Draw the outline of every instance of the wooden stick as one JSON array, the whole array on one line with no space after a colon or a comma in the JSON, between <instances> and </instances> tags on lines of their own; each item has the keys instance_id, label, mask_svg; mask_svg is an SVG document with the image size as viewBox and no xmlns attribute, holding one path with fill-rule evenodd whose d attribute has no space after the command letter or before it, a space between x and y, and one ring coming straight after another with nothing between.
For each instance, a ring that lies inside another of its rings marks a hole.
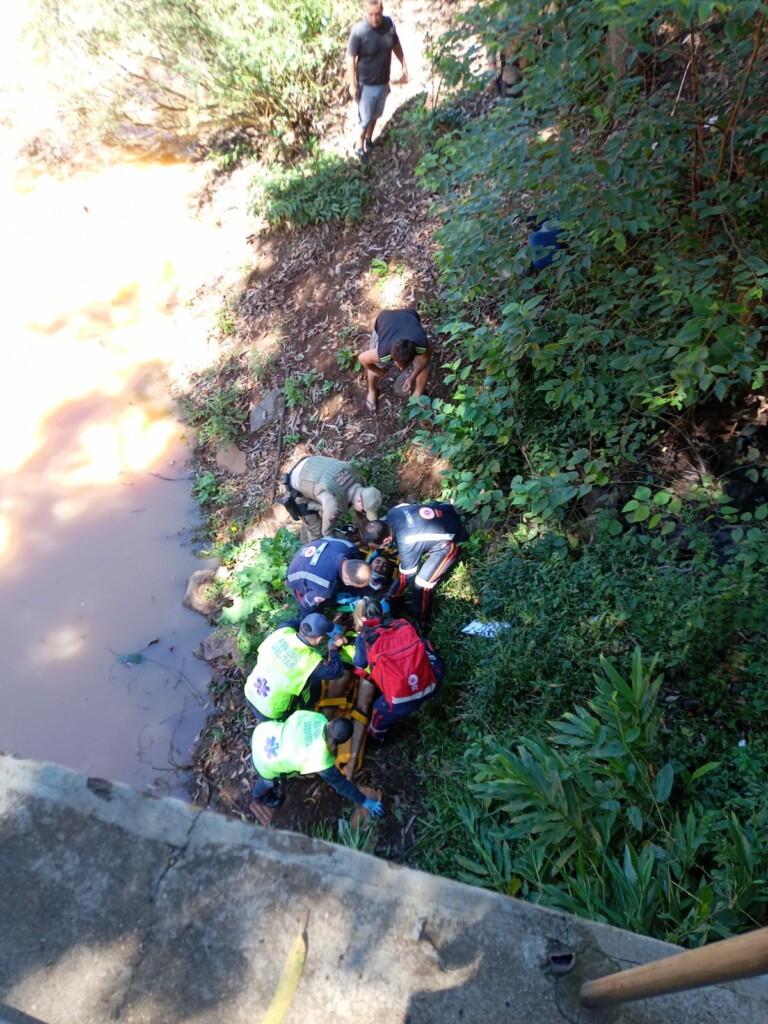
<instances>
[{"instance_id":1,"label":"wooden stick","mask_svg":"<svg viewBox=\"0 0 768 1024\"><path fill-rule=\"evenodd\" d=\"M276 458L271 491L271 504L275 504L279 473L282 455L282 444L286 407L285 398L283 394L281 397L281 410L278 428L278 433L276 449Z\"/></svg>"},{"instance_id":2,"label":"wooden stick","mask_svg":"<svg viewBox=\"0 0 768 1024\"><path fill-rule=\"evenodd\" d=\"M579 999L582 1005L591 1008L707 986L768 973L768 927L757 931L668 957L664 959L581 984Z\"/></svg>"}]
</instances>

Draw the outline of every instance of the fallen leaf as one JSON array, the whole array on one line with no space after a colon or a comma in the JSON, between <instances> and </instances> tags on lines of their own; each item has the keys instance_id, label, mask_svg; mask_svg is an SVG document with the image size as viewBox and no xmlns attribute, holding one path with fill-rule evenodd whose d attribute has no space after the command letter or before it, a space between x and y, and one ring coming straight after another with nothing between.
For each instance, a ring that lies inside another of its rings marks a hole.
<instances>
[{"instance_id":1,"label":"fallen leaf","mask_svg":"<svg viewBox=\"0 0 768 1024\"><path fill-rule=\"evenodd\" d=\"M261 1024L281 1024L288 1011L302 974L306 958L307 946L306 930L309 918L309 911L300 926L300 930L287 955L274 997Z\"/></svg>"}]
</instances>

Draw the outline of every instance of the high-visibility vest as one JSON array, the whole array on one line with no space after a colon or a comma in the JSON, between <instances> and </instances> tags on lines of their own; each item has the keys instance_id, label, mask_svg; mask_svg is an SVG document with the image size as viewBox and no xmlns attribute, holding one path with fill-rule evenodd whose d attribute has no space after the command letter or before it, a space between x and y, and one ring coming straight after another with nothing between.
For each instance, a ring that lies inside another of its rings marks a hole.
<instances>
[{"instance_id":1,"label":"high-visibility vest","mask_svg":"<svg viewBox=\"0 0 768 1024\"><path fill-rule=\"evenodd\" d=\"M295 711L284 723L274 722L261 723L252 731L251 752L254 767L262 778L272 779L284 774L297 774L306 775L322 771L334 765L334 756L328 748L324 736L324 729L328 721L323 714L310 711Z\"/></svg>"},{"instance_id":2,"label":"high-visibility vest","mask_svg":"<svg viewBox=\"0 0 768 1024\"><path fill-rule=\"evenodd\" d=\"M295 630L285 626L272 634L259 646L256 665L246 681L244 691L246 699L266 718L278 719L287 711L293 697L299 694L306 688L309 677L315 668L322 660L322 653L303 642Z\"/></svg>"}]
</instances>

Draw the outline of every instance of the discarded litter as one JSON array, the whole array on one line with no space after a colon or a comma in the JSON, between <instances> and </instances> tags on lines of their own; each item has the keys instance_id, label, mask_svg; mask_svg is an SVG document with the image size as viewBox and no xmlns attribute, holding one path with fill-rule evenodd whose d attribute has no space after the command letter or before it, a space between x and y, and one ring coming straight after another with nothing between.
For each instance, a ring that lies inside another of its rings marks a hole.
<instances>
[{"instance_id":1,"label":"discarded litter","mask_svg":"<svg viewBox=\"0 0 768 1024\"><path fill-rule=\"evenodd\" d=\"M498 621L483 623L478 620L474 620L461 630L462 634L491 638L495 637L503 630L511 628L511 623Z\"/></svg>"}]
</instances>

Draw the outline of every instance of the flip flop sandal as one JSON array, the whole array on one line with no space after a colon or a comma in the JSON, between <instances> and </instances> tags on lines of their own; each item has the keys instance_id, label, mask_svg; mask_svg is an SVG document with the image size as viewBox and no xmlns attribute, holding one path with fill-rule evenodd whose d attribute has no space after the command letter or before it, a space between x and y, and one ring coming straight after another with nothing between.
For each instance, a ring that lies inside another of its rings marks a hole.
<instances>
[{"instance_id":1,"label":"flip flop sandal","mask_svg":"<svg viewBox=\"0 0 768 1024\"><path fill-rule=\"evenodd\" d=\"M366 397L366 406L367 410L373 414L376 414L378 410L378 405L377 401L373 401Z\"/></svg>"}]
</instances>

